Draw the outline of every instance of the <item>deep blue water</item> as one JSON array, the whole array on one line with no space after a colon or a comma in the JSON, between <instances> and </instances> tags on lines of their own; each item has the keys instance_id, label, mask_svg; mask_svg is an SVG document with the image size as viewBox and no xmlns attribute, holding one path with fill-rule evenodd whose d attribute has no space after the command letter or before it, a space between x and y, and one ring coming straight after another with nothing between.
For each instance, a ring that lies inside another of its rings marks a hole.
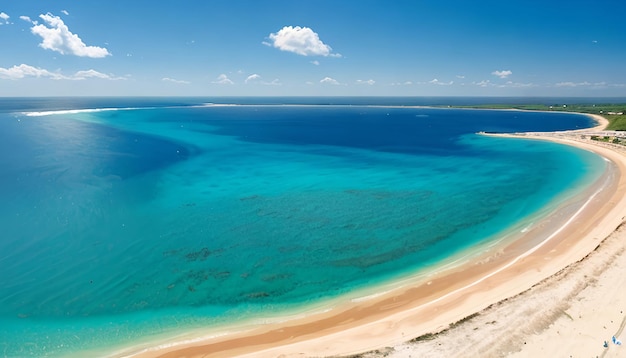
<instances>
[{"instance_id":1,"label":"deep blue water","mask_svg":"<svg viewBox=\"0 0 626 358\"><path fill-rule=\"evenodd\" d=\"M590 118L574 114L476 110L380 107L384 105L429 105L496 103L505 99L443 98L19 98L0 100L0 286L0 350L7 356L56 356L84 350L110 348L182 330L234 322L299 309L423 270L527 220L555 199L593 181L606 165L601 159L585 151L552 143L478 136L476 132L547 131L590 127ZM119 109L30 116L25 113L96 108ZM240 104L236 106L200 106L206 103ZM567 99L549 99L564 104Z\"/></svg>"}]
</instances>

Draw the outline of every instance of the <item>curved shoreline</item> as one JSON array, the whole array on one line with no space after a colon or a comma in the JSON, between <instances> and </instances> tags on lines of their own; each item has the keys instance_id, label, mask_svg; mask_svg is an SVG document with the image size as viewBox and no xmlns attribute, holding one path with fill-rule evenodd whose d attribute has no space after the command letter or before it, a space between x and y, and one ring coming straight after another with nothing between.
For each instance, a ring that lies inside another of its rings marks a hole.
<instances>
[{"instance_id":1,"label":"curved shoreline","mask_svg":"<svg viewBox=\"0 0 626 358\"><path fill-rule=\"evenodd\" d=\"M596 188L586 196L585 209L566 219L564 225L554 228L549 222L557 217L551 216L526 235L536 235L547 232L554 233L530 250L521 247L519 240L486 257L433 278L423 284L392 291L365 301L353 302L331 311L302 319L262 327L256 330L228 335L205 341L155 350L149 349L131 356L213 356L233 355L274 356L281 354L292 356L313 355L352 354L401 343L423 334L441 330L449 324L481 310L488 305L516 295L583 257L597 245L599 240L607 236L620 224L626 203L625 195L626 191L626 157L594 143L579 142L567 137L569 132L578 137L585 131L603 129L602 125L588 130L546 134L526 134L524 138L548 139L590 150L609 159L617 165L613 171L614 180L606 190Z\"/></svg>"}]
</instances>

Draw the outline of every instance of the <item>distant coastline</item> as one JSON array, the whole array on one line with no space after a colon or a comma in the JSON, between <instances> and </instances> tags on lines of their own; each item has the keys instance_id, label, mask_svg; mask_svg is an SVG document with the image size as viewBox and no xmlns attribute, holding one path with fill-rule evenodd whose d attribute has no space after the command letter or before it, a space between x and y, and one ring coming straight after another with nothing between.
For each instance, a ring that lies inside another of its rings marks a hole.
<instances>
[{"instance_id":1,"label":"distant coastline","mask_svg":"<svg viewBox=\"0 0 626 358\"><path fill-rule=\"evenodd\" d=\"M570 103L566 104L556 104L522 104L518 105L506 104L492 104L470 105L455 106L455 108L470 109L486 109L509 110L553 112L575 113L590 116L599 123L596 129L601 130L605 129L607 130L622 131L626 130L626 103L622 102L617 102L610 104L597 103L589 104Z\"/></svg>"}]
</instances>

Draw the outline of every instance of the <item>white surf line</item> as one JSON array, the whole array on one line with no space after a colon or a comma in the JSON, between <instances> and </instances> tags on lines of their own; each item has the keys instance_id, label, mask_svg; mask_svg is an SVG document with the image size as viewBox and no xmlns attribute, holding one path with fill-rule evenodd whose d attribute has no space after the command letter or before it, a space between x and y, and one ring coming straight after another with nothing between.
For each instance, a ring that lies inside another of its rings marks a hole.
<instances>
[{"instance_id":1,"label":"white surf line","mask_svg":"<svg viewBox=\"0 0 626 358\"><path fill-rule=\"evenodd\" d=\"M405 287L405 285L400 286L392 288L392 289L375 293L369 295L353 298L349 302L356 303L367 301L390 293L396 291Z\"/></svg>"},{"instance_id":2,"label":"white surf line","mask_svg":"<svg viewBox=\"0 0 626 358\"><path fill-rule=\"evenodd\" d=\"M324 314L332 311L333 307L316 310L273 318L260 318L250 321L251 328L243 328L239 329L236 327L227 328L227 330L209 334L201 335L194 337L184 339L174 340L164 343L144 348L136 348L139 350L133 350L133 347L122 348L106 356L108 358L118 357L123 358L130 358L153 352L157 352L166 349L173 348L198 343L203 343L212 339L239 334L245 334L253 331L259 327L275 324L280 324L306 318L311 316ZM182 336L187 335L183 332Z\"/></svg>"},{"instance_id":3,"label":"white surf line","mask_svg":"<svg viewBox=\"0 0 626 358\"><path fill-rule=\"evenodd\" d=\"M149 109L153 107L128 107L126 108L102 108L80 109L62 110L31 112L20 112L24 115L30 117L35 117L53 115L68 114L89 113L109 111L135 110L144 109Z\"/></svg>"},{"instance_id":4,"label":"white surf line","mask_svg":"<svg viewBox=\"0 0 626 358\"><path fill-rule=\"evenodd\" d=\"M187 105L156 106L138 107L113 107L91 108L59 110L43 111L34 111L20 112L20 114L31 117L66 114L91 113L97 112L114 111L140 110L163 109L188 108L216 107L239 106L238 104L226 104L204 103L205 104Z\"/></svg>"},{"instance_id":5,"label":"white surf line","mask_svg":"<svg viewBox=\"0 0 626 358\"><path fill-rule=\"evenodd\" d=\"M148 353L162 350L170 348L174 348L182 345L198 343L211 339L217 338L231 334L231 332L225 332L217 334L205 336L201 336L194 338L162 344L155 346L148 347L135 352L129 353L117 352L107 356L108 357L114 357L129 358Z\"/></svg>"},{"instance_id":6,"label":"white surf line","mask_svg":"<svg viewBox=\"0 0 626 358\"><path fill-rule=\"evenodd\" d=\"M539 244L517 257L505 265L498 269L469 284L463 287L459 288L433 300L413 308L409 310L409 312L417 310L441 301L462 291L477 285L507 269L514 265L524 258L528 257L559 234L579 216L580 214L603 189L602 187L589 197L589 198L560 228L555 231Z\"/></svg>"}]
</instances>

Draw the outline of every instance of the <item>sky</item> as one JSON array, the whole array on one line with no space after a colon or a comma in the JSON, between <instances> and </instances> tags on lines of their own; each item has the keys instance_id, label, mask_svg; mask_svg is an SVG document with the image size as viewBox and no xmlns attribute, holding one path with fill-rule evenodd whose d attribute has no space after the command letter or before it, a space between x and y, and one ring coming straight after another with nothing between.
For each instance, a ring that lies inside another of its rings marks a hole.
<instances>
[{"instance_id":1,"label":"sky","mask_svg":"<svg viewBox=\"0 0 626 358\"><path fill-rule=\"evenodd\" d=\"M158 1L85 0L0 0L0 96L382 96L537 96L626 97L626 0L473 0L197 0Z\"/></svg>"}]
</instances>

